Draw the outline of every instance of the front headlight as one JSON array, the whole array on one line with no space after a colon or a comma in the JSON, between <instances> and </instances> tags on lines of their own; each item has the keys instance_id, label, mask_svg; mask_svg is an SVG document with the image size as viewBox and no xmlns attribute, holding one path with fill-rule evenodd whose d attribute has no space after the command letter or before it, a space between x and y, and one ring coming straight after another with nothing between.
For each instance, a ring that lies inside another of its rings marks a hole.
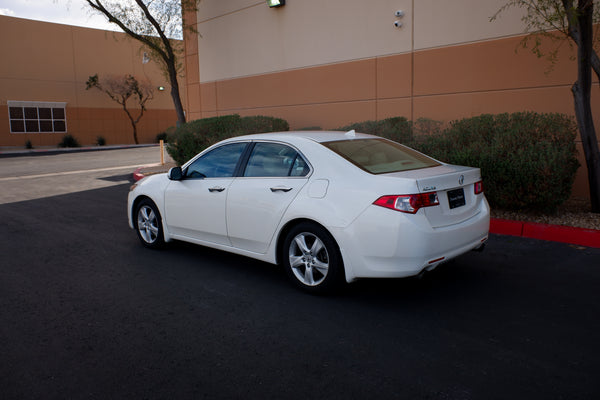
<instances>
[{"instance_id":1,"label":"front headlight","mask_svg":"<svg viewBox=\"0 0 600 400\"><path fill-rule=\"evenodd\" d=\"M137 182L135 183L134 184L130 186L129 190L130 192L132 191L137 187L138 183Z\"/></svg>"}]
</instances>

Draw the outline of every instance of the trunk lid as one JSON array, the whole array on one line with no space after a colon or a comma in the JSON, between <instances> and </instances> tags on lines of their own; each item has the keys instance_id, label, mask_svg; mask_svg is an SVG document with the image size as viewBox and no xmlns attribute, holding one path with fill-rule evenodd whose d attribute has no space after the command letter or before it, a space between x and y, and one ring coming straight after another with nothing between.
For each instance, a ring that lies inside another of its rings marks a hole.
<instances>
[{"instance_id":1,"label":"trunk lid","mask_svg":"<svg viewBox=\"0 0 600 400\"><path fill-rule=\"evenodd\" d=\"M439 202L438 206L422 208L419 212L423 212L428 219L432 227L437 228L460 223L478 214L480 203L483 199L483 195L475 195L474 184L482 179L479 168L450 165L436 167L403 172L402 177L415 179L419 193L437 192Z\"/></svg>"}]
</instances>

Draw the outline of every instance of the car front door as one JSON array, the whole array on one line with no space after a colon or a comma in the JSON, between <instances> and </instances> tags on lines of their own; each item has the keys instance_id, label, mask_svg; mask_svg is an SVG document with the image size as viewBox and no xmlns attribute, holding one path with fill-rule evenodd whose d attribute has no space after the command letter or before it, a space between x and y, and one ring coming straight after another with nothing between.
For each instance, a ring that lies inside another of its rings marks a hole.
<instances>
[{"instance_id":1,"label":"car front door","mask_svg":"<svg viewBox=\"0 0 600 400\"><path fill-rule=\"evenodd\" d=\"M256 142L253 146L251 153L242 175L231 184L227 201L227 226L231 243L234 247L261 254L266 252L284 213L292 201L298 194L307 181L310 170L309 166L300 153L288 145L271 142Z\"/></svg>"},{"instance_id":2,"label":"car front door","mask_svg":"<svg viewBox=\"0 0 600 400\"><path fill-rule=\"evenodd\" d=\"M170 233L175 236L207 242L225 245L230 245L227 233L226 220L226 202L230 186L240 159L248 143L241 142L228 144L218 147L203 155L197 159L185 169L183 179L170 182L165 194L165 209L167 226Z\"/></svg>"}]
</instances>

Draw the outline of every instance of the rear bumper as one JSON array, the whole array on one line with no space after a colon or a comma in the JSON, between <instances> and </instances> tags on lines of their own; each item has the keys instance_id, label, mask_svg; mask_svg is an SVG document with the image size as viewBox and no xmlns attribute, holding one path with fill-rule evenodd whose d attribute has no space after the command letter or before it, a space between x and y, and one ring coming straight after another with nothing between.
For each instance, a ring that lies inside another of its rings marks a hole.
<instances>
[{"instance_id":1,"label":"rear bumper","mask_svg":"<svg viewBox=\"0 0 600 400\"><path fill-rule=\"evenodd\" d=\"M404 277L416 275L422 271L432 269L441 263L477 248L487 241L489 231L490 213L487 201L483 198L478 207L476 214L468 219L452 225L433 229L422 212L412 215L405 214L374 206L369 208L348 227L334 232L343 256L346 273L346 280L350 282L358 278L395 277Z\"/></svg>"}]
</instances>

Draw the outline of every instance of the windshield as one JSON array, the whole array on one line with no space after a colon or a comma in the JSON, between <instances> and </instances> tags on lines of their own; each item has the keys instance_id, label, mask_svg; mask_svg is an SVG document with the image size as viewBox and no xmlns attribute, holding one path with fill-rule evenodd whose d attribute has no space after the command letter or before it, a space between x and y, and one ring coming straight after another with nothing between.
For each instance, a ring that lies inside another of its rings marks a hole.
<instances>
[{"instance_id":1,"label":"windshield","mask_svg":"<svg viewBox=\"0 0 600 400\"><path fill-rule=\"evenodd\" d=\"M440 163L426 156L398 143L383 139L356 139L354 140L348 140L327 142L321 143L325 146L367 172L374 174L379 174L412 170L433 167L441 165Z\"/></svg>"}]
</instances>

